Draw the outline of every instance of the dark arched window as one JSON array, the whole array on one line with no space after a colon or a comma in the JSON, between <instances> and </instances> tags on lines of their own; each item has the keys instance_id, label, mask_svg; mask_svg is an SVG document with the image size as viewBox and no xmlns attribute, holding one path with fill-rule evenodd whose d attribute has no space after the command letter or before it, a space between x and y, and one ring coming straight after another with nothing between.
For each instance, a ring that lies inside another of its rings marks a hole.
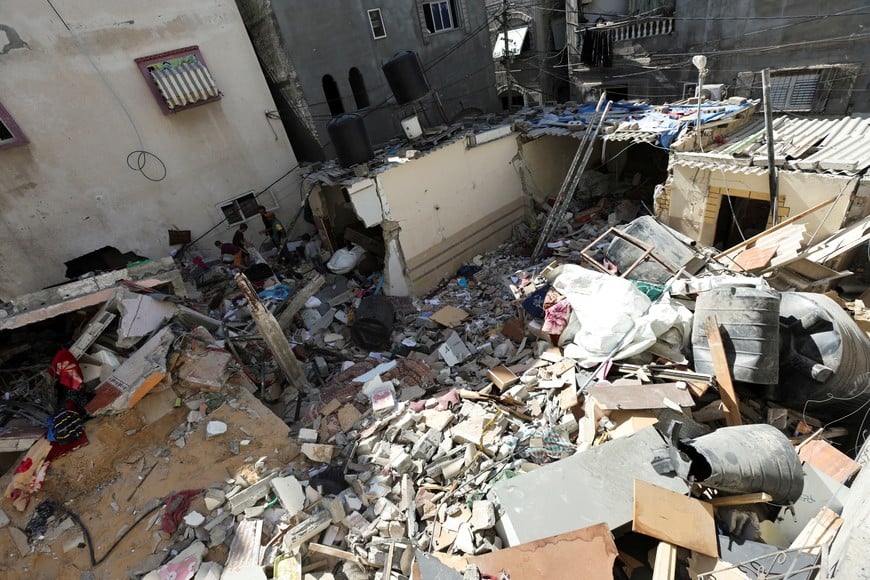
<instances>
[{"instance_id":1,"label":"dark arched window","mask_svg":"<svg viewBox=\"0 0 870 580\"><path fill-rule=\"evenodd\" d=\"M322 81L323 92L331 114L334 116L344 113L344 109L337 84L332 76L327 74L323 76Z\"/></svg>"},{"instance_id":2,"label":"dark arched window","mask_svg":"<svg viewBox=\"0 0 870 580\"><path fill-rule=\"evenodd\" d=\"M368 107L370 103L363 77L358 68L354 67L349 70L348 78L349 82L357 108L358 109L362 109Z\"/></svg>"}]
</instances>

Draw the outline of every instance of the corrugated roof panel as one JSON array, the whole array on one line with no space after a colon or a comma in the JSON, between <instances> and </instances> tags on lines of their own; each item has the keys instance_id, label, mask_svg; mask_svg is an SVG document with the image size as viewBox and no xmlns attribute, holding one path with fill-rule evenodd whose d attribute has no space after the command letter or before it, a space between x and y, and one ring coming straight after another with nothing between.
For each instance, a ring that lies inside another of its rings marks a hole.
<instances>
[{"instance_id":1,"label":"corrugated roof panel","mask_svg":"<svg viewBox=\"0 0 870 580\"><path fill-rule=\"evenodd\" d=\"M214 80L205 66L198 62L192 63L185 63L173 68L158 70L151 70L151 74L169 108L173 109L177 107L195 103L217 97L219 93Z\"/></svg>"}]
</instances>

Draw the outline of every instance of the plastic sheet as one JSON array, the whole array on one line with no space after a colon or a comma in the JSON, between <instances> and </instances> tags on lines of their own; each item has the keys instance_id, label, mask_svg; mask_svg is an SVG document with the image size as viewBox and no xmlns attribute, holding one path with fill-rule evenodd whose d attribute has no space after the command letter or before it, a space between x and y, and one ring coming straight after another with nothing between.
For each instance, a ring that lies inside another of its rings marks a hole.
<instances>
[{"instance_id":1,"label":"plastic sheet","mask_svg":"<svg viewBox=\"0 0 870 580\"><path fill-rule=\"evenodd\" d=\"M692 314L686 308L665 298L655 304L630 281L585 269L569 263L554 270L551 275L553 287L567 298L573 311L558 343L565 348L565 356L577 359L582 366L589 366L605 360L616 348L613 358L617 360L640 354L654 347L661 337L670 349L682 347L690 336Z\"/></svg>"}]
</instances>

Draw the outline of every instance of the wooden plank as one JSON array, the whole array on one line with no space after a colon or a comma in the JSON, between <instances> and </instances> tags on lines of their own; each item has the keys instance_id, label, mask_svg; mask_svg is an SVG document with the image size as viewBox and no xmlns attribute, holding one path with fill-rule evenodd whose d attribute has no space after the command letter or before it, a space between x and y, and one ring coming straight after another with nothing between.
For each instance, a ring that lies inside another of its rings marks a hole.
<instances>
[{"instance_id":1,"label":"wooden plank","mask_svg":"<svg viewBox=\"0 0 870 580\"><path fill-rule=\"evenodd\" d=\"M743 424L740 414L739 400L734 389L717 319L714 314L706 317L706 334L717 381L720 387L720 395L725 406L725 418L727 426L738 426Z\"/></svg>"},{"instance_id":2,"label":"wooden plank","mask_svg":"<svg viewBox=\"0 0 870 580\"><path fill-rule=\"evenodd\" d=\"M224 569L224 573L236 571L248 570L252 567L259 565L261 539L263 523L262 519L242 520L237 526Z\"/></svg>"},{"instance_id":3,"label":"wooden plank","mask_svg":"<svg viewBox=\"0 0 870 580\"><path fill-rule=\"evenodd\" d=\"M751 272L763 269L768 265L773 257L777 252L777 248L762 248L755 247L742 251L729 266L732 271L744 272Z\"/></svg>"},{"instance_id":4,"label":"wooden plank","mask_svg":"<svg viewBox=\"0 0 870 580\"><path fill-rule=\"evenodd\" d=\"M632 530L712 557L718 557L718 543L712 505L651 484L640 480L634 480L634 510Z\"/></svg>"},{"instance_id":5,"label":"wooden plank","mask_svg":"<svg viewBox=\"0 0 870 580\"><path fill-rule=\"evenodd\" d=\"M801 444L799 451L799 456L802 461L808 463L820 471L828 475L839 483L845 483L861 469L861 464L853 460L824 440L811 440Z\"/></svg>"},{"instance_id":6,"label":"wooden plank","mask_svg":"<svg viewBox=\"0 0 870 580\"><path fill-rule=\"evenodd\" d=\"M764 492L756 492L758 493L753 493L730 496L715 497L709 501L715 507L719 507L741 505L747 505L757 503L767 503L772 501L772 496Z\"/></svg>"},{"instance_id":7,"label":"wooden plank","mask_svg":"<svg viewBox=\"0 0 870 580\"><path fill-rule=\"evenodd\" d=\"M613 565L618 553L610 531L605 524L597 524L592 526L500 550L479 556L467 557L468 562L477 566L482 574L486 574L493 578L498 578L504 571L510 578L519 579L545 578L549 580L576 580L579 576L586 580L612 580Z\"/></svg>"},{"instance_id":8,"label":"wooden plank","mask_svg":"<svg viewBox=\"0 0 870 580\"><path fill-rule=\"evenodd\" d=\"M566 411L574 408L579 402L577 395L577 390L574 384L563 389L559 394L558 399L560 408Z\"/></svg>"},{"instance_id":9,"label":"wooden plank","mask_svg":"<svg viewBox=\"0 0 870 580\"><path fill-rule=\"evenodd\" d=\"M652 580L674 580L676 573L676 562L677 548L672 544L665 542L661 542L657 545L653 571Z\"/></svg>"},{"instance_id":10,"label":"wooden plank","mask_svg":"<svg viewBox=\"0 0 870 580\"><path fill-rule=\"evenodd\" d=\"M694 407L695 401L687 388L678 386L678 383L664 383L662 384L607 386L589 386L586 394L593 399L601 410L637 410L666 408L670 406L665 401L666 399L682 407Z\"/></svg>"},{"instance_id":11,"label":"wooden plank","mask_svg":"<svg viewBox=\"0 0 870 580\"><path fill-rule=\"evenodd\" d=\"M308 550L317 553L323 554L323 555L339 559L354 562L359 562L360 560L355 554L337 548L317 543L308 543Z\"/></svg>"},{"instance_id":12,"label":"wooden plank","mask_svg":"<svg viewBox=\"0 0 870 580\"><path fill-rule=\"evenodd\" d=\"M632 417L621 423L613 430L609 433L610 439L616 439L629 436L644 428L654 425L659 422L656 418L644 417Z\"/></svg>"},{"instance_id":13,"label":"wooden plank","mask_svg":"<svg viewBox=\"0 0 870 580\"><path fill-rule=\"evenodd\" d=\"M819 554L821 551L821 546L831 543L839 530L843 523L843 519L828 507L822 507L818 514L807 524L798 536L789 547L789 550L801 549L801 551L812 554Z\"/></svg>"}]
</instances>

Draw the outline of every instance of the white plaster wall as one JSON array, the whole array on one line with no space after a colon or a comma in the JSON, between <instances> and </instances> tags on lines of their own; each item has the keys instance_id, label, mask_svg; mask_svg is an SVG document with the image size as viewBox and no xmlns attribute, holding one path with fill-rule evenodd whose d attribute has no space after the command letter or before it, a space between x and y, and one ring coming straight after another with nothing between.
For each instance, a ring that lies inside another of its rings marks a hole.
<instances>
[{"instance_id":1,"label":"white plaster wall","mask_svg":"<svg viewBox=\"0 0 870 580\"><path fill-rule=\"evenodd\" d=\"M670 205L668 213L668 225L704 244L712 244L716 228L716 219L705 216L709 187L716 187L729 190L743 190L768 193L768 178L766 174L751 175L728 172L701 170L678 165L673 167L673 177L670 187ZM796 215L841 193L839 200L831 206L819 210L798 221L806 227L805 243L816 231L816 241L836 232L845 222L847 211L853 201L859 179L836 175L783 171L778 174L779 194L787 213L783 218Z\"/></svg>"},{"instance_id":2,"label":"white plaster wall","mask_svg":"<svg viewBox=\"0 0 870 580\"><path fill-rule=\"evenodd\" d=\"M214 204L252 189L258 191L297 164L280 122L265 118L264 111L276 109L233 0L154 1L135 3L100 0L57 0L53 2L118 96L114 98L65 26L46 1L7 0L0 5L0 24L12 27L28 46L0 54L0 100L30 140L30 145L0 151L0 299L64 281L63 262L108 244L154 258L169 252L166 230L175 227L201 234L222 219ZM165 116L137 68L134 58L198 44L223 97L220 101ZM166 164L167 179L153 183L126 166L126 156L141 146L123 108L128 110L147 148ZM278 192L287 192L281 217L289 221L298 204L298 182L295 175L281 183ZM233 232L222 226L199 245L208 252L215 237L229 238ZM259 219L250 226L256 240Z\"/></svg>"},{"instance_id":3,"label":"white plaster wall","mask_svg":"<svg viewBox=\"0 0 870 580\"><path fill-rule=\"evenodd\" d=\"M675 166L673 170L673 177L670 187L670 207L667 224L678 231L697 240L700 239L709 182L709 171L689 168L682 166Z\"/></svg>"},{"instance_id":4,"label":"white plaster wall","mask_svg":"<svg viewBox=\"0 0 870 580\"><path fill-rule=\"evenodd\" d=\"M469 149L463 139L405 164L388 170L377 177L386 218L399 223L400 228L399 239L404 257L408 261L488 215L521 198L523 194L519 175L512 165L517 151L517 142L515 134Z\"/></svg>"}]
</instances>

